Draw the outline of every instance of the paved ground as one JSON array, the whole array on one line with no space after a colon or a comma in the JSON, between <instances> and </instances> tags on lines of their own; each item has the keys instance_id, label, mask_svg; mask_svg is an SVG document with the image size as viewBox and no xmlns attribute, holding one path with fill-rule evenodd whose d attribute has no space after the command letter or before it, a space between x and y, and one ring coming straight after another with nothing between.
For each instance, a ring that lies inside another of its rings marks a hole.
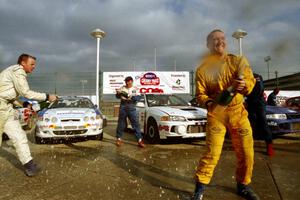
<instances>
[{"instance_id":1,"label":"paved ground","mask_svg":"<svg viewBox=\"0 0 300 200\"><path fill-rule=\"evenodd\" d=\"M36 160L43 168L42 173L33 178L28 178L23 174L22 167L15 157L15 153L9 142L5 143L0 151L0 200L26 200L43 199L47 200L96 199L114 200L125 199L136 200L145 199L149 200L164 199L189 199L193 188L193 176L198 160L204 149L204 141L186 141L182 144L177 142L160 145L148 145L146 149L139 149L136 145L133 135L127 134L125 138L127 143L119 149L114 144L114 137L115 126L111 125L106 128L104 141L89 141L66 144L50 144L42 145L30 144L32 153ZM298 200L300 195L300 144L298 135L275 140L276 156L271 159L264 155L264 146L262 142L255 142L255 148L256 154L253 181L253 187L263 200ZM212 183L205 195L205 199L210 200L220 199L233 200L241 199L235 194L235 186L234 169L236 160L229 141L226 141L220 162L216 169ZM32 137L29 133L29 137L32 142Z\"/></svg>"}]
</instances>

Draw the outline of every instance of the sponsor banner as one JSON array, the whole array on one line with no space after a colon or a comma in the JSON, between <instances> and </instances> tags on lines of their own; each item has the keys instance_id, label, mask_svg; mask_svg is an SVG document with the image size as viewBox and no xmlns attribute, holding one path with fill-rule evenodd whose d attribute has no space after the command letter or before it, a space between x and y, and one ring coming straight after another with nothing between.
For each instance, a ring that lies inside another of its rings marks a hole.
<instances>
[{"instance_id":1,"label":"sponsor banner","mask_svg":"<svg viewBox=\"0 0 300 200\"><path fill-rule=\"evenodd\" d=\"M138 93L165 93L169 94L174 93L190 93L190 81L189 72L185 71L167 72L162 71L148 72L140 72L134 71L136 72L103 72L103 94L115 94L115 90L118 89L124 85L124 80L127 76L131 76L134 80L134 86L138 88Z\"/></svg>"}]
</instances>

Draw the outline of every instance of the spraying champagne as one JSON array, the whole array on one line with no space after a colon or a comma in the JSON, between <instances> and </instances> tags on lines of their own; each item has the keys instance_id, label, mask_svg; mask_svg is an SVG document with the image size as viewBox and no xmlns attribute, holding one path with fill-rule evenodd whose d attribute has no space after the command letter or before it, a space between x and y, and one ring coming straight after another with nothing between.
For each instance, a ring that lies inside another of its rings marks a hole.
<instances>
[{"instance_id":1,"label":"spraying champagne","mask_svg":"<svg viewBox=\"0 0 300 200\"><path fill-rule=\"evenodd\" d=\"M237 93L238 92L234 86L232 85L225 90L224 90L216 97L215 102L219 105L223 106L227 106L232 100ZM239 68L238 75L238 80L242 81L244 77L244 66L240 66Z\"/></svg>"}]
</instances>

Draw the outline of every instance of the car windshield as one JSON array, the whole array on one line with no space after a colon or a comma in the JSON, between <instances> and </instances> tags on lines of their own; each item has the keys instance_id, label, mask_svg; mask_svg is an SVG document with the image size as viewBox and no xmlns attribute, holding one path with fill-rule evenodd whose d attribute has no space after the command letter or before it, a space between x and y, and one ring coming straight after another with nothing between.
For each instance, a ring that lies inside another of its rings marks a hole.
<instances>
[{"instance_id":1,"label":"car windshield","mask_svg":"<svg viewBox=\"0 0 300 200\"><path fill-rule=\"evenodd\" d=\"M300 98L295 98L290 102L294 102L296 104L300 104Z\"/></svg>"},{"instance_id":2,"label":"car windshield","mask_svg":"<svg viewBox=\"0 0 300 200\"><path fill-rule=\"evenodd\" d=\"M88 99L59 99L51 105L50 106L49 108L51 109L56 108L93 108L93 106L92 102Z\"/></svg>"},{"instance_id":3,"label":"car windshield","mask_svg":"<svg viewBox=\"0 0 300 200\"><path fill-rule=\"evenodd\" d=\"M153 94L148 94L146 95L147 99L147 102L149 107L158 106L187 106L189 105L188 102L187 102L179 97L174 95L170 95L162 94L157 95Z\"/></svg>"}]
</instances>

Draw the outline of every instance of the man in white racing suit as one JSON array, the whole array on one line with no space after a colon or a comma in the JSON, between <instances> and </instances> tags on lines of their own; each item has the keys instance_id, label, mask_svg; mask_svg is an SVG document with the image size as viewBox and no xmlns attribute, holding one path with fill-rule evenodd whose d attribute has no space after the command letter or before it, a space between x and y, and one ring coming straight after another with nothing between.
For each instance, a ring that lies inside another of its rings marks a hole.
<instances>
[{"instance_id":1,"label":"man in white racing suit","mask_svg":"<svg viewBox=\"0 0 300 200\"><path fill-rule=\"evenodd\" d=\"M35 68L36 64L36 58L30 55L26 54L21 54L18 59L18 64L9 67L3 70L0 74L0 146L2 141L2 133L5 132L11 141L13 145L16 150L17 155L20 161L24 165L25 171L26 176L32 176L36 175L39 171L39 167L33 162L28 144L27 136L25 132L22 128L13 108L13 103L19 95L29 99L33 99L39 101L45 101L47 100L51 102L57 99L56 95L51 95L44 93L35 92L30 89L26 78L28 73L32 73Z\"/></svg>"}]
</instances>

